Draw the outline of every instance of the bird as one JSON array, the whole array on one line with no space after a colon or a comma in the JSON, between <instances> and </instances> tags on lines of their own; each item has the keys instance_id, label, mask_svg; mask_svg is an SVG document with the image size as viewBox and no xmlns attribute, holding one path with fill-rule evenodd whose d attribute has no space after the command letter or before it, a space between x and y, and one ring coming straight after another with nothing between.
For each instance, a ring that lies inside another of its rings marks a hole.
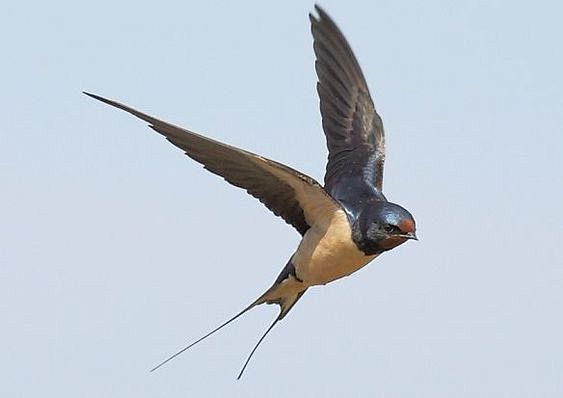
<instances>
[{"instance_id":1,"label":"bird","mask_svg":"<svg viewBox=\"0 0 563 398\"><path fill-rule=\"evenodd\" d=\"M417 240L415 219L412 214L403 207L387 200L383 192L383 173L385 157L385 140L382 120L376 110L363 73L351 48L343 34L332 19L319 5L315 5L316 14L309 13L318 81L316 87L319 98L322 124L328 150L324 186L305 174L283 164L259 155L212 139L153 117L121 103L87 92L83 94L126 112L148 123L150 127L210 172L222 177L229 183L244 190L296 229L302 238L297 248L270 287L236 315L154 367L152 372L229 324L253 308L262 304L277 304L280 312L252 349L238 375L239 380L257 349L274 326L285 317L310 287L327 284L356 272L380 255L412 239Z\"/></svg>"}]
</instances>

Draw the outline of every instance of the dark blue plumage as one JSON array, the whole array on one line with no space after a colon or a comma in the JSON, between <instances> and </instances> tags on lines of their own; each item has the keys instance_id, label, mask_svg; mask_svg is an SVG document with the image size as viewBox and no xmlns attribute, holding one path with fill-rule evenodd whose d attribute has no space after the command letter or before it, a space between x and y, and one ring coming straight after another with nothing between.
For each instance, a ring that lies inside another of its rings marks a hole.
<instances>
[{"instance_id":1,"label":"dark blue plumage","mask_svg":"<svg viewBox=\"0 0 563 398\"><path fill-rule=\"evenodd\" d=\"M411 239L416 239L414 218L405 208L387 201L382 191L385 150L383 124L376 111L363 74L351 49L341 32L330 18L320 7L316 6L318 17L310 16L316 59L315 66L319 80L317 85L323 127L329 152L324 187L310 177L283 164L211 139L153 117L122 104L93 94L85 93L91 97L127 112L149 123L150 127L211 172L222 177L232 185L242 188L291 225L303 236L300 244L270 288L235 316L158 365L154 370L233 321L255 306L266 303L279 305L281 311L253 349L239 374L239 379L256 349L276 323L285 317L309 287L328 283L353 273L367 264L379 255Z\"/></svg>"}]
</instances>

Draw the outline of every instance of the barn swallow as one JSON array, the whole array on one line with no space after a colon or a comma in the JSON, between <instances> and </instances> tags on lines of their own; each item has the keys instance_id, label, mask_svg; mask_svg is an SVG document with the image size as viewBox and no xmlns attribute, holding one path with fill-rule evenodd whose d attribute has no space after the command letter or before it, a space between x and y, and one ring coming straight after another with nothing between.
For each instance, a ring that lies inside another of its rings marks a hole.
<instances>
[{"instance_id":1,"label":"barn swallow","mask_svg":"<svg viewBox=\"0 0 563 398\"><path fill-rule=\"evenodd\" d=\"M244 189L299 232L303 239L271 287L235 316L153 368L155 370L224 327L251 309L262 304L278 304L280 312L250 352L238 376L240 378L257 348L276 324L285 317L310 286L323 285L354 273L381 254L398 246L410 239L416 239L414 218L406 209L387 200L382 191L385 154L384 131L381 118L376 111L363 74L356 58L341 31L323 9L315 5L318 16L309 14L316 58L315 67L318 76L317 91L319 95L323 129L327 140L328 158L324 180L324 187L312 178L285 165L250 152L211 139L153 117L118 102L85 92L89 96L138 117L209 171L222 177L231 184Z\"/></svg>"}]
</instances>

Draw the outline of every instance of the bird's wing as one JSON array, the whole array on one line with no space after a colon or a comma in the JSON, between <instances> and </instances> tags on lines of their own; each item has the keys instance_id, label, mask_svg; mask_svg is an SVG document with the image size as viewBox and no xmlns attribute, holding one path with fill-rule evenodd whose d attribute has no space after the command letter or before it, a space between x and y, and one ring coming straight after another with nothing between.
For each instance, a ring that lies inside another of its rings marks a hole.
<instances>
[{"instance_id":1,"label":"bird's wing","mask_svg":"<svg viewBox=\"0 0 563 398\"><path fill-rule=\"evenodd\" d=\"M317 90L319 94L323 128L326 136L329 153L325 179L325 189L330 193L344 190L346 185L360 177L362 183L382 191L384 160L385 156L384 133L382 121L376 111L360 66L343 34L329 16L320 7L315 6L319 16L318 18L310 14L311 26L316 57L315 67L318 77Z\"/></svg>"},{"instance_id":2,"label":"bird's wing","mask_svg":"<svg viewBox=\"0 0 563 398\"><path fill-rule=\"evenodd\" d=\"M321 217L328 211L336 211L339 207L338 203L334 201L314 179L284 165L249 152L205 137L155 118L117 102L89 93L84 94L127 112L149 123L151 128L164 136L170 142L184 151L190 157L200 163L208 170L222 177L231 184L244 189L260 201L276 215L281 217L288 223L295 227L302 235Z\"/></svg>"}]
</instances>

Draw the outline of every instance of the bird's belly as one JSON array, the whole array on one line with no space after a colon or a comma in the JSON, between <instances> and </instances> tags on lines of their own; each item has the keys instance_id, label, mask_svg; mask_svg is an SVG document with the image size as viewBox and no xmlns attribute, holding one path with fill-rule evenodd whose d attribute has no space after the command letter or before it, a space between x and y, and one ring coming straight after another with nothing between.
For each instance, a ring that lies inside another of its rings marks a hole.
<instances>
[{"instance_id":1,"label":"bird's belly","mask_svg":"<svg viewBox=\"0 0 563 398\"><path fill-rule=\"evenodd\" d=\"M366 255L358 249L352 239L351 229L344 211L340 210L335 212L325 225L312 227L305 235L297 251L292 259L296 272L297 277L302 280L304 284L308 286L325 284L351 274L364 266L376 257L375 255Z\"/></svg>"}]
</instances>

